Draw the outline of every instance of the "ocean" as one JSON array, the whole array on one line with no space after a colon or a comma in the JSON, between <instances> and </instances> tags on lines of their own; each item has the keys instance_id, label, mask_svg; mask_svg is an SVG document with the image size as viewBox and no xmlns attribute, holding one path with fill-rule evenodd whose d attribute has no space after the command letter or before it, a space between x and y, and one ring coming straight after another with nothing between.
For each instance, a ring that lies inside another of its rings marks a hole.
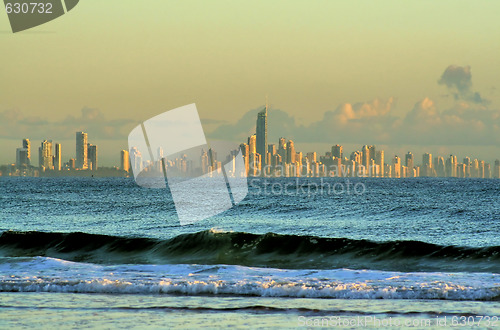
<instances>
[{"instance_id":1,"label":"ocean","mask_svg":"<svg viewBox=\"0 0 500 330\"><path fill-rule=\"evenodd\" d=\"M401 179L379 178L287 178L249 179L249 194L241 203L221 214L189 225L180 226L169 190L141 188L130 178L2 178L0 185L0 328L29 327L69 327L140 328L147 327L283 327L395 327L440 328L446 326L500 328L500 179L417 178Z\"/></svg>"}]
</instances>

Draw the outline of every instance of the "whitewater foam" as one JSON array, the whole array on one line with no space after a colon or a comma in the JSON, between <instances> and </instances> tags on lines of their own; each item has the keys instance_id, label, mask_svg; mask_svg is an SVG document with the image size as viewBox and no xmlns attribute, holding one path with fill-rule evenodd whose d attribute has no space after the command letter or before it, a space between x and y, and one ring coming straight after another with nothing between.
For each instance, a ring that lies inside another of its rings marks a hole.
<instances>
[{"instance_id":1,"label":"whitewater foam","mask_svg":"<svg viewBox=\"0 0 500 330\"><path fill-rule=\"evenodd\" d=\"M224 295L273 297L316 298L369 299L434 299L457 300L498 300L500 296L500 275L487 273L411 273L344 269L322 270L307 269L297 270L221 265L210 266L202 265L97 265L66 261L52 258L35 257L30 260L12 258L0 262L0 292L57 292L80 293L137 294Z\"/></svg>"}]
</instances>

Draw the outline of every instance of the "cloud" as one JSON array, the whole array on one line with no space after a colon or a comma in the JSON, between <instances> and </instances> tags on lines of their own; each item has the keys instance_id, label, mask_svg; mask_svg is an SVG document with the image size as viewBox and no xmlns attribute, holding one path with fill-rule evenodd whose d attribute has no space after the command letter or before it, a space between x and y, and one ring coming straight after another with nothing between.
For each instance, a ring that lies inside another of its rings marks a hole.
<instances>
[{"instance_id":1,"label":"cloud","mask_svg":"<svg viewBox=\"0 0 500 330\"><path fill-rule=\"evenodd\" d=\"M276 143L279 136L283 136L299 142L312 143L328 143L402 145L419 145L424 146L439 145L496 146L500 145L500 109L488 109L488 101L482 98L479 92L472 91L472 78L470 66L463 67L451 65L444 72L438 83L444 85L454 93L456 101L451 109L439 110L435 102L428 97L419 101L403 116L397 116L392 112L396 101L392 97L386 100L376 99L366 102L340 104L335 110L325 112L322 118L308 126L298 125L293 117L281 110L270 110L268 119L269 127L269 143ZM230 139L245 141L247 137L255 133L255 120L260 108L249 111L236 124L225 124L212 131L212 136L222 139Z\"/></svg>"},{"instance_id":2,"label":"cloud","mask_svg":"<svg viewBox=\"0 0 500 330\"><path fill-rule=\"evenodd\" d=\"M73 139L76 131L86 131L92 139L107 139L112 140L123 139L127 137L130 130L137 123L129 119L121 119L107 120L103 113L99 110L94 108L83 107L78 116L68 116L62 120L58 121L49 121L43 118L36 116L26 116L19 110L6 110L0 113L0 138L5 139L20 139L24 138L39 139Z\"/></svg>"},{"instance_id":3,"label":"cloud","mask_svg":"<svg viewBox=\"0 0 500 330\"><path fill-rule=\"evenodd\" d=\"M261 107L251 110L244 114L242 118L233 124L223 124L207 134L207 137L214 139L229 140L242 142L246 142L247 137L255 134L257 113L263 109L263 105ZM282 136L292 136L295 130L302 129L303 127L296 124L294 118L283 111L278 109L270 109L268 113L268 130L269 134L268 139L268 143L272 143Z\"/></svg>"},{"instance_id":4,"label":"cloud","mask_svg":"<svg viewBox=\"0 0 500 330\"><path fill-rule=\"evenodd\" d=\"M443 73L438 83L447 87L453 94L456 100L465 100L473 103L480 104L486 104L490 102L482 98L479 92L472 91L472 77L471 70L470 66L464 66L464 67L453 65L449 65Z\"/></svg>"},{"instance_id":5,"label":"cloud","mask_svg":"<svg viewBox=\"0 0 500 330\"><path fill-rule=\"evenodd\" d=\"M277 143L277 139L282 136L293 140L297 143L327 143L401 145L413 145L430 146L441 145L496 146L500 145L500 110L491 110L480 108L464 101L458 102L455 107L443 111L439 111L434 101L428 98L421 99L403 117L395 116L392 112L395 103L393 97L386 100L376 99L369 102L340 104L334 111L326 111L321 119L307 126L297 125L293 117L280 110L270 110L268 119L269 127L268 143ZM224 124L214 131L209 137L244 142L248 136L255 134L255 121L260 108L249 111L235 124Z\"/></svg>"}]
</instances>

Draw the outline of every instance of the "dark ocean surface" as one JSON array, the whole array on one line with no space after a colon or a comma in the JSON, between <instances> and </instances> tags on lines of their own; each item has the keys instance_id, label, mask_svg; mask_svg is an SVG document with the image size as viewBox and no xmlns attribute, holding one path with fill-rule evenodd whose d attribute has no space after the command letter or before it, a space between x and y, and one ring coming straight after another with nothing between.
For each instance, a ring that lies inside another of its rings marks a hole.
<instances>
[{"instance_id":1,"label":"dark ocean surface","mask_svg":"<svg viewBox=\"0 0 500 330\"><path fill-rule=\"evenodd\" d=\"M151 326L211 324L215 326L302 326L304 321L327 317L339 320L358 317L395 321L436 319L447 315L449 320L465 315L494 317L500 315L500 180L420 178L410 179L325 178L249 179L249 194L241 203L219 215L190 225L180 226L169 190L140 188L129 178L0 178L0 326L28 325L36 319L43 325L75 326L84 322L90 326L126 326L125 319L135 324L146 317Z\"/></svg>"}]
</instances>

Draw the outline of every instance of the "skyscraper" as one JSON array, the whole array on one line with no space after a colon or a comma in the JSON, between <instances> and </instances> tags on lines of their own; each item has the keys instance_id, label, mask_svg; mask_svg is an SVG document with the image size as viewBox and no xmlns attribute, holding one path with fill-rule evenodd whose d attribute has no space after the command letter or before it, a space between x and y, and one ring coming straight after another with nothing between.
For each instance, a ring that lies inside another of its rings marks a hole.
<instances>
[{"instance_id":1,"label":"skyscraper","mask_svg":"<svg viewBox=\"0 0 500 330\"><path fill-rule=\"evenodd\" d=\"M405 165L408 169L408 175L409 177L413 177L414 159L413 154L410 152L408 152L405 157Z\"/></svg>"},{"instance_id":2,"label":"skyscraper","mask_svg":"<svg viewBox=\"0 0 500 330\"><path fill-rule=\"evenodd\" d=\"M87 150L88 138L87 133L81 132L76 132L76 168L81 169L87 169L88 165L87 160L88 162Z\"/></svg>"},{"instance_id":3,"label":"skyscraper","mask_svg":"<svg viewBox=\"0 0 500 330\"><path fill-rule=\"evenodd\" d=\"M379 175L380 177L384 177L385 172L384 155L384 150L380 150L376 152L376 163L379 167Z\"/></svg>"},{"instance_id":4,"label":"skyscraper","mask_svg":"<svg viewBox=\"0 0 500 330\"><path fill-rule=\"evenodd\" d=\"M257 153L256 142L256 135L254 134L248 138L249 152L251 154Z\"/></svg>"},{"instance_id":5,"label":"skyscraper","mask_svg":"<svg viewBox=\"0 0 500 330\"><path fill-rule=\"evenodd\" d=\"M342 159L343 157L343 148L342 146L337 144L338 145L332 146L331 150L332 156L338 158Z\"/></svg>"},{"instance_id":6,"label":"skyscraper","mask_svg":"<svg viewBox=\"0 0 500 330\"><path fill-rule=\"evenodd\" d=\"M256 125L256 152L262 156L262 165L266 165L265 161L267 150L267 114L268 106L266 101L265 109L258 113Z\"/></svg>"},{"instance_id":7,"label":"skyscraper","mask_svg":"<svg viewBox=\"0 0 500 330\"><path fill-rule=\"evenodd\" d=\"M28 152L27 148L17 148L16 151L16 166L17 168L21 168L25 167L29 165L28 156Z\"/></svg>"},{"instance_id":8,"label":"skyscraper","mask_svg":"<svg viewBox=\"0 0 500 330\"><path fill-rule=\"evenodd\" d=\"M294 144L292 140L289 140L287 143L287 158L286 162L291 164L295 163L295 151Z\"/></svg>"},{"instance_id":9,"label":"skyscraper","mask_svg":"<svg viewBox=\"0 0 500 330\"><path fill-rule=\"evenodd\" d=\"M393 158L392 162L393 166L392 167L392 177L395 178L400 178L401 176L401 160L397 155Z\"/></svg>"},{"instance_id":10,"label":"skyscraper","mask_svg":"<svg viewBox=\"0 0 500 330\"><path fill-rule=\"evenodd\" d=\"M60 171L62 167L62 148L60 143L56 143L55 146L55 153L53 161L53 165L55 170Z\"/></svg>"},{"instance_id":11,"label":"skyscraper","mask_svg":"<svg viewBox=\"0 0 500 330\"><path fill-rule=\"evenodd\" d=\"M98 169L98 149L96 145L88 144L88 152L87 150L88 159L87 164L89 169L94 170L94 171Z\"/></svg>"},{"instance_id":12,"label":"skyscraper","mask_svg":"<svg viewBox=\"0 0 500 330\"><path fill-rule=\"evenodd\" d=\"M52 145L52 141L50 140L44 140L39 148L39 167L48 170L52 170L53 168L53 164Z\"/></svg>"},{"instance_id":13,"label":"skyscraper","mask_svg":"<svg viewBox=\"0 0 500 330\"><path fill-rule=\"evenodd\" d=\"M428 153L424 153L422 157L422 168L423 172L422 175L425 176L432 176L433 169L432 162L432 154Z\"/></svg>"},{"instance_id":14,"label":"skyscraper","mask_svg":"<svg viewBox=\"0 0 500 330\"><path fill-rule=\"evenodd\" d=\"M130 168L130 164L129 153L127 150L121 150L120 156L121 164L121 170L128 172Z\"/></svg>"},{"instance_id":15,"label":"skyscraper","mask_svg":"<svg viewBox=\"0 0 500 330\"><path fill-rule=\"evenodd\" d=\"M132 147L129 154L130 158L130 162L132 171L133 171L134 175L137 175L142 171L143 167L142 157L141 153L136 147Z\"/></svg>"},{"instance_id":16,"label":"skyscraper","mask_svg":"<svg viewBox=\"0 0 500 330\"><path fill-rule=\"evenodd\" d=\"M27 158L28 162L27 165L30 165L31 163L31 143L29 139L23 139L23 148L27 149Z\"/></svg>"}]
</instances>

